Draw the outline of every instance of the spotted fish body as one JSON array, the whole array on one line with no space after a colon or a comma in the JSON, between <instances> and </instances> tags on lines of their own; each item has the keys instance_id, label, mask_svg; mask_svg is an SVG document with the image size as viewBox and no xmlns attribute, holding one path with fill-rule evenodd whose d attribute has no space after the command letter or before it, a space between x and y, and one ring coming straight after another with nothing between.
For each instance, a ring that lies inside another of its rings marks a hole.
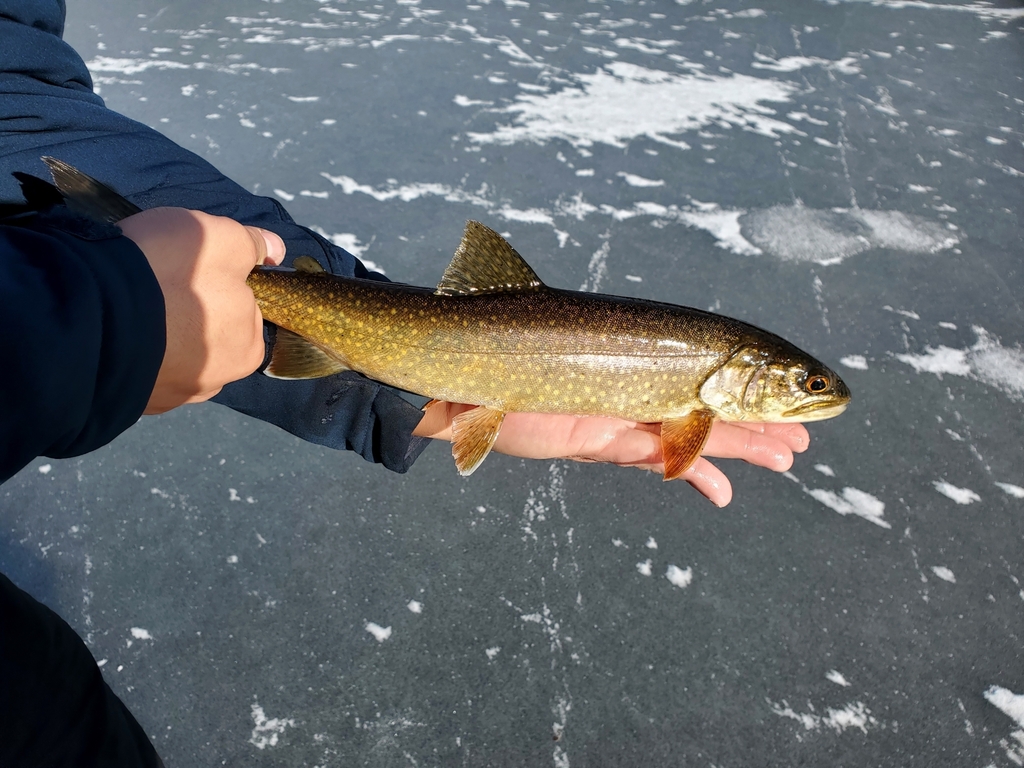
<instances>
[{"instance_id":1,"label":"spotted fish body","mask_svg":"<svg viewBox=\"0 0 1024 768\"><path fill-rule=\"evenodd\" d=\"M344 366L383 383L440 400L477 404L507 412L531 412L615 416L643 422L657 422L692 411L703 380L749 338L750 327L727 318L661 304L551 289L521 293L447 297L422 288L329 275L259 269L248 278L265 319L300 336L334 355Z\"/></svg>"},{"instance_id":2,"label":"spotted fish body","mask_svg":"<svg viewBox=\"0 0 1024 768\"><path fill-rule=\"evenodd\" d=\"M282 378L314 378L352 369L380 382L435 399L481 406L457 415L452 425L454 459L461 474L470 474L489 453L507 412L532 412L615 417L660 424L665 480L680 476L698 458L715 420L768 422L817 420L839 415L851 400L848 388L834 372L780 337L740 321L694 309L669 304L548 288L503 237L480 223L470 221L454 257L435 290L328 274L310 256L297 257L294 269L256 268L247 279L264 317L279 327L266 374ZM70 207L94 218L114 222L141 210L112 190L62 161L43 157Z\"/></svg>"}]
</instances>

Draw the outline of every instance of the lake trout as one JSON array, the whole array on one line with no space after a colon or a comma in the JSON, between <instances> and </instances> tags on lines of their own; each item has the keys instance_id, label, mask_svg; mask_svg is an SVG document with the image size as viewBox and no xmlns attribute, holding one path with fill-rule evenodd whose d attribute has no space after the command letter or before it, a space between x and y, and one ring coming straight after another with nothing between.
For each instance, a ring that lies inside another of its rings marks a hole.
<instances>
[{"instance_id":1,"label":"lake trout","mask_svg":"<svg viewBox=\"0 0 1024 768\"><path fill-rule=\"evenodd\" d=\"M835 372L781 337L741 321L697 309L639 299L548 288L506 239L480 222L469 221L455 255L435 289L333 275L308 255L295 259L294 268L258 267L247 278L264 318L279 327L266 375L289 379L316 378L351 369L390 386L438 400L478 405L453 421L453 453L459 473L470 475L490 452L507 412L531 412L614 417L660 425L666 481L681 476L700 455L714 421L787 422L828 419L844 412L850 400L850 390ZM108 193L124 202L106 207L112 220L132 204L68 165L46 158L60 192L94 200Z\"/></svg>"}]
</instances>

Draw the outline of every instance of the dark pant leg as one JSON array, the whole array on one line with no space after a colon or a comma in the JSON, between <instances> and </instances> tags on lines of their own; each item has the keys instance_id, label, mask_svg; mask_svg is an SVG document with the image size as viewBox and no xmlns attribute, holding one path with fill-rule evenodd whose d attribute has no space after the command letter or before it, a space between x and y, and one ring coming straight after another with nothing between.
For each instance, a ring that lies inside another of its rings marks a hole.
<instances>
[{"instance_id":1,"label":"dark pant leg","mask_svg":"<svg viewBox=\"0 0 1024 768\"><path fill-rule=\"evenodd\" d=\"M66 622L0 574L0 768L80 768L154 768L162 765L143 729L103 679L92 655L83 642Z\"/></svg>"}]
</instances>

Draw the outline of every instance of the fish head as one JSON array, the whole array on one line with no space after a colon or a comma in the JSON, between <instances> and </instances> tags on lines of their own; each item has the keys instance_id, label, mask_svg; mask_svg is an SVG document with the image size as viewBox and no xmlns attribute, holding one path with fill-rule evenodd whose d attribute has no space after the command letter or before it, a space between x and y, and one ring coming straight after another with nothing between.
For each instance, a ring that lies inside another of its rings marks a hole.
<instances>
[{"instance_id":1,"label":"fish head","mask_svg":"<svg viewBox=\"0 0 1024 768\"><path fill-rule=\"evenodd\" d=\"M780 339L769 343L754 341L746 344L733 354L705 380L700 390L700 399L722 419L733 421L766 422L800 422L822 420L837 416L845 410L851 399L849 388L836 373L811 356Z\"/></svg>"}]
</instances>

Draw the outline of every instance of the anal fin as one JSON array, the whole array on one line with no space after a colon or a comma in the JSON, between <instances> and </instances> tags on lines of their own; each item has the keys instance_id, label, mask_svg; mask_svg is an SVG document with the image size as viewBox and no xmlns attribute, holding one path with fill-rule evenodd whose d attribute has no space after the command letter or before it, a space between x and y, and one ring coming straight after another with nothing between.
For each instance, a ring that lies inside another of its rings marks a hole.
<instances>
[{"instance_id":1,"label":"anal fin","mask_svg":"<svg viewBox=\"0 0 1024 768\"><path fill-rule=\"evenodd\" d=\"M459 414L452 421L452 452L459 473L464 476L471 475L491 450L499 432L506 412L482 406Z\"/></svg>"},{"instance_id":2,"label":"anal fin","mask_svg":"<svg viewBox=\"0 0 1024 768\"><path fill-rule=\"evenodd\" d=\"M683 474L699 457L709 435L715 417L711 411L698 410L679 418L669 419L662 423L661 435L664 466L664 480L674 480Z\"/></svg>"},{"instance_id":3,"label":"anal fin","mask_svg":"<svg viewBox=\"0 0 1024 768\"><path fill-rule=\"evenodd\" d=\"M307 379L324 377L349 369L345 364L330 356L320 348L296 334L278 326L270 361L263 373L268 376L281 379Z\"/></svg>"}]
</instances>

